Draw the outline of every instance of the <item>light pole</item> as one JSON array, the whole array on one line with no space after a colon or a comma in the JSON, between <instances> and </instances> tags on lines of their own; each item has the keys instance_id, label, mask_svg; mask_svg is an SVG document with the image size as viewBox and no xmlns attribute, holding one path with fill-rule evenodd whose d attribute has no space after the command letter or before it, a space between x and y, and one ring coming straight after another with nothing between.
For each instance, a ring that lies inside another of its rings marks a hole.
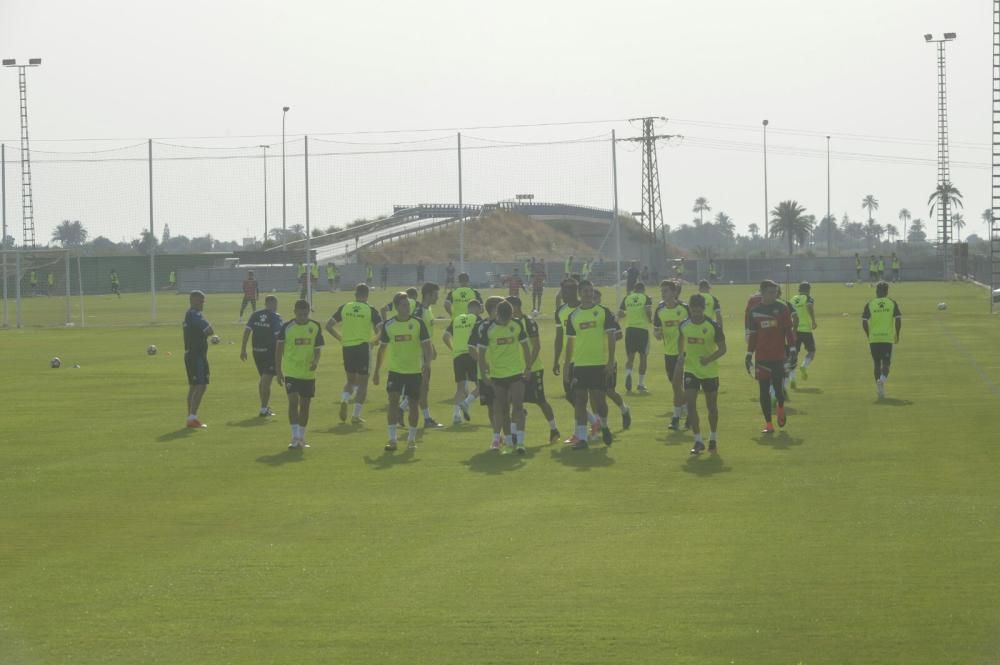
<instances>
[{"instance_id":1,"label":"light pole","mask_svg":"<svg viewBox=\"0 0 1000 665\"><path fill-rule=\"evenodd\" d=\"M770 249L769 216L768 195L767 160L767 153L766 132L769 121L765 118L762 122L763 130L763 157L764 179L764 193L765 213L764 224L766 244L767 248Z\"/></svg>"},{"instance_id":2,"label":"light pole","mask_svg":"<svg viewBox=\"0 0 1000 665\"><path fill-rule=\"evenodd\" d=\"M272 146L265 144L260 144L258 147L262 148L263 153L264 199L264 231L262 243L266 243L268 235L268 216L267 183L267 166L266 162L267 156L267 150Z\"/></svg>"},{"instance_id":3,"label":"light pole","mask_svg":"<svg viewBox=\"0 0 1000 665\"><path fill-rule=\"evenodd\" d=\"M286 115L290 108L284 105L282 119L282 236L281 240L283 253L287 251L286 243L287 235L286 202L286 165L285 161L286 153Z\"/></svg>"},{"instance_id":4,"label":"light pole","mask_svg":"<svg viewBox=\"0 0 1000 665\"><path fill-rule=\"evenodd\" d=\"M2 65L6 67L16 67L19 71L20 113L20 140L22 183L22 246L35 248L35 227L33 217L33 204L28 125L26 93L26 68L41 66L41 58L30 58L27 65L18 65L15 59L2 59Z\"/></svg>"},{"instance_id":5,"label":"light pole","mask_svg":"<svg viewBox=\"0 0 1000 665\"><path fill-rule=\"evenodd\" d=\"M831 206L830 185L830 136L826 135L827 159L827 211L826 215L828 234L828 256L832 256L832 222L830 210Z\"/></svg>"},{"instance_id":6,"label":"light pole","mask_svg":"<svg viewBox=\"0 0 1000 665\"><path fill-rule=\"evenodd\" d=\"M957 34L953 32L945 32L939 39L930 33L924 35L925 42L937 44L938 53L938 189L943 194L943 185L950 185L950 170L946 81L945 44L956 39ZM952 279L950 241L951 223L947 196L941 195L938 201L938 232L939 248L943 255L945 278Z\"/></svg>"}]
</instances>

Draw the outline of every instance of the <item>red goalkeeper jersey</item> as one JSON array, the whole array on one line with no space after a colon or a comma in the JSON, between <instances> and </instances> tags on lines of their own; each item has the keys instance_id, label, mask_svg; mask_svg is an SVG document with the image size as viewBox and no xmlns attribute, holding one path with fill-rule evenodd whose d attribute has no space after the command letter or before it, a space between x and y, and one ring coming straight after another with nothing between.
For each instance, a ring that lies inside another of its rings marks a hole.
<instances>
[{"instance_id":1,"label":"red goalkeeper jersey","mask_svg":"<svg viewBox=\"0 0 1000 665\"><path fill-rule=\"evenodd\" d=\"M769 304L758 303L750 309L747 316L749 336L748 341L748 352L756 352L756 361L784 361L786 356L786 346L793 345L795 340L790 308L784 303L780 301Z\"/></svg>"}]
</instances>

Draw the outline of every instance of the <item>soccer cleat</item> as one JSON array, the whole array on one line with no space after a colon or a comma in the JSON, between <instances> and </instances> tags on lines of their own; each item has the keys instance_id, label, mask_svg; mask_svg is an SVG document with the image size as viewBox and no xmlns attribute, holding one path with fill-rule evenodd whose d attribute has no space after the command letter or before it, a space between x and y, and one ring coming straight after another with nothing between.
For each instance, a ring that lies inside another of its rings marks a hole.
<instances>
[{"instance_id":1,"label":"soccer cleat","mask_svg":"<svg viewBox=\"0 0 1000 665\"><path fill-rule=\"evenodd\" d=\"M604 427L601 431L602 436L602 440L605 446L611 446L613 441L612 433L608 427Z\"/></svg>"},{"instance_id":2,"label":"soccer cleat","mask_svg":"<svg viewBox=\"0 0 1000 665\"><path fill-rule=\"evenodd\" d=\"M646 394L649 392L647 387L643 384L639 384L637 388L637 392L641 394Z\"/></svg>"},{"instance_id":3,"label":"soccer cleat","mask_svg":"<svg viewBox=\"0 0 1000 665\"><path fill-rule=\"evenodd\" d=\"M679 426L679 417L674 415L671 419L670 426L669 424L668 429L675 431L679 431L680 427Z\"/></svg>"},{"instance_id":4,"label":"soccer cleat","mask_svg":"<svg viewBox=\"0 0 1000 665\"><path fill-rule=\"evenodd\" d=\"M491 450L497 450L497 451L501 450L501 441L498 439L494 439L491 444L490 449Z\"/></svg>"},{"instance_id":5,"label":"soccer cleat","mask_svg":"<svg viewBox=\"0 0 1000 665\"><path fill-rule=\"evenodd\" d=\"M302 439L300 439L299 442L299 448L303 449L312 447L309 444Z\"/></svg>"},{"instance_id":6,"label":"soccer cleat","mask_svg":"<svg viewBox=\"0 0 1000 665\"><path fill-rule=\"evenodd\" d=\"M773 434L775 430L774 425L770 422L766 422L764 426L761 431L762 434Z\"/></svg>"},{"instance_id":7,"label":"soccer cleat","mask_svg":"<svg viewBox=\"0 0 1000 665\"><path fill-rule=\"evenodd\" d=\"M716 439L710 439L708 446L708 452L712 454L717 453L717 447L718 445Z\"/></svg>"},{"instance_id":8,"label":"soccer cleat","mask_svg":"<svg viewBox=\"0 0 1000 665\"><path fill-rule=\"evenodd\" d=\"M804 366L800 366L799 371L800 376L804 380L808 380L808 375L807 368Z\"/></svg>"},{"instance_id":9,"label":"soccer cleat","mask_svg":"<svg viewBox=\"0 0 1000 665\"><path fill-rule=\"evenodd\" d=\"M391 440L384 446L384 450L387 451L395 451L397 448L397 442L392 440Z\"/></svg>"},{"instance_id":10,"label":"soccer cleat","mask_svg":"<svg viewBox=\"0 0 1000 665\"><path fill-rule=\"evenodd\" d=\"M345 422L347 418L348 410L348 401L341 401L339 409L339 417L341 422Z\"/></svg>"},{"instance_id":11,"label":"soccer cleat","mask_svg":"<svg viewBox=\"0 0 1000 665\"><path fill-rule=\"evenodd\" d=\"M588 442L585 440L578 440L573 443L569 446L574 450L580 450L588 448Z\"/></svg>"},{"instance_id":12,"label":"soccer cleat","mask_svg":"<svg viewBox=\"0 0 1000 665\"><path fill-rule=\"evenodd\" d=\"M185 427L192 429L206 429L207 425L203 424L197 418L192 420L188 420Z\"/></svg>"},{"instance_id":13,"label":"soccer cleat","mask_svg":"<svg viewBox=\"0 0 1000 665\"><path fill-rule=\"evenodd\" d=\"M426 418L424 421L424 429L433 429L445 427L436 421L432 418Z\"/></svg>"},{"instance_id":14,"label":"soccer cleat","mask_svg":"<svg viewBox=\"0 0 1000 665\"><path fill-rule=\"evenodd\" d=\"M563 441L563 445L574 446L582 441L575 434Z\"/></svg>"},{"instance_id":15,"label":"soccer cleat","mask_svg":"<svg viewBox=\"0 0 1000 665\"><path fill-rule=\"evenodd\" d=\"M560 432L556 429L551 429L549 439L549 444L554 444L558 442L561 438Z\"/></svg>"},{"instance_id":16,"label":"soccer cleat","mask_svg":"<svg viewBox=\"0 0 1000 665\"><path fill-rule=\"evenodd\" d=\"M626 409L622 414L623 430L629 430L632 420L630 409Z\"/></svg>"},{"instance_id":17,"label":"soccer cleat","mask_svg":"<svg viewBox=\"0 0 1000 665\"><path fill-rule=\"evenodd\" d=\"M779 405L776 412L779 427L784 427L787 421L784 406Z\"/></svg>"},{"instance_id":18,"label":"soccer cleat","mask_svg":"<svg viewBox=\"0 0 1000 665\"><path fill-rule=\"evenodd\" d=\"M407 450L415 450L417 447L417 442L414 440L408 440L407 445Z\"/></svg>"},{"instance_id":19,"label":"soccer cleat","mask_svg":"<svg viewBox=\"0 0 1000 665\"><path fill-rule=\"evenodd\" d=\"M515 449L515 453L519 455L523 455L527 452L526 451L524 443L518 443Z\"/></svg>"},{"instance_id":20,"label":"soccer cleat","mask_svg":"<svg viewBox=\"0 0 1000 665\"><path fill-rule=\"evenodd\" d=\"M705 450L705 446L703 442L699 440L694 441L694 445L690 451L690 455L699 455Z\"/></svg>"},{"instance_id":21,"label":"soccer cleat","mask_svg":"<svg viewBox=\"0 0 1000 665\"><path fill-rule=\"evenodd\" d=\"M276 415L269 407L265 407L265 408L260 410L259 417L270 417Z\"/></svg>"},{"instance_id":22,"label":"soccer cleat","mask_svg":"<svg viewBox=\"0 0 1000 665\"><path fill-rule=\"evenodd\" d=\"M627 393L632 391L632 375L630 374L626 374L625 381L625 385Z\"/></svg>"},{"instance_id":23,"label":"soccer cleat","mask_svg":"<svg viewBox=\"0 0 1000 665\"><path fill-rule=\"evenodd\" d=\"M298 440L296 439L292 439L288 445L288 449L296 449L299 447Z\"/></svg>"},{"instance_id":24,"label":"soccer cleat","mask_svg":"<svg viewBox=\"0 0 1000 665\"><path fill-rule=\"evenodd\" d=\"M600 435L601 431L601 426L596 422L591 424L590 428L589 437L591 439L596 439L596 437Z\"/></svg>"},{"instance_id":25,"label":"soccer cleat","mask_svg":"<svg viewBox=\"0 0 1000 665\"><path fill-rule=\"evenodd\" d=\"M462 424L463 420L461 416L457 415L456 414L453 418L452 423L453 426L458 426Z\"/></svg>"},{"instance_id":26,"label":"soccer cleat","mask_svg":"<svg viewBox=\"0 0 1000 665\"><path fill-rule=\"evenodd\" d=\"M354 425L362 425L366 423L364 419L359 416L352 416L351 420L351 424Z\"/></svg>"},{"instance_id":27,"label":"soccer cleat","mask_svg":"<svg viewBox=\"0 0 1000 665\"><path fill-rule=\"evenodd\" d=\"M464 401L459 404L460 409L462 413L462 417L463 417L465 421L470 421L471 417L468 406Z\"/></svg>"}]
</instances>

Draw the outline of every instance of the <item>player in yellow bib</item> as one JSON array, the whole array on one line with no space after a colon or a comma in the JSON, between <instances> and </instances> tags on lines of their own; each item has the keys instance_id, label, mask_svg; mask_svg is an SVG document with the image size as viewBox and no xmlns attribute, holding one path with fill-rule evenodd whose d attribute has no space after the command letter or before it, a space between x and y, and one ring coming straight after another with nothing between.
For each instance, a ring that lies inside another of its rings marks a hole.
<instances>
[{"instance_id":1,"label":"player in yellow bib","mask_svg":"<svg viewBox=\"0 0 1000 665\"><path fill-rule=\"evenodd\" d=\"M471 419L469 407L479 394L477 387L477 362L470 352L469 339L481 320L479 315L482 310L482 305L477 299L464 304L468 311L455 317L444 332L443 342L452 352L454 377L456 385L453 420L453 425L460 425L463 420L467 421ZM473 384L470 392L468 387L469 383Z\"/></svg>"},{"instance_id":2,"label":"player in yellow bib","mask_svg":"<svg viewBox=\"0 0 1000 665\"><path fill-rule=\"evenodd\" d=\"M413 315L424 322L431 337L431 361L435 360L437 356L436 349L433 345L434 317L432 306L437 303L440 292L439 284L428 282L421 286L421 302L417 305ZM434 429L444 427L439 423L431 416L428 399L429 388L431 377L431 363L427 364L421 384L419 399L419 403L424 419L424 429Z\"/></svg>"},{"instance_id":3,"label":"player in yellow bib","mask_svg":"<svg viewBox=\"0 0 1000 665\"><path fill-rule=\"evenodd\" d=\"M311 309L307 300L299 299L294 306L295 318L285 323L278 333L275 352L276 378L285 385L289 403L289 421L292 431L292 440L288 447L292 449L308 448L305 438L311 400L315 395L315 376L324 342L321 325L308 317Z\"/></svg>"},{"instance_id":4,"label":"player in yellow bib","mask_svg":"<svg viewBox=\"0 0 1000 665\"><path fill-rule=\"evenodd\" d=\"M902 317L898 304L888 296L889 284L883 281L876 284L876 298L866 304L862 314L862 327L867 336L873 361L877 395L880 400L885 397L884 389L888 378L894 344L898 344L901 329Z\"/></svg>"},{"instance_id":5,"label":"player in yellow bib","mask_svg":"<svg viewBox=\"0 0 1000 665\"><path fill-rule=\"evenodd\" d=\"M721 326L723 326L722 314L721 309L721 305L717 297L711 293L711 283L707 280L699 280L698 293L702 295L705 300L705 315Z\"/></svg>"},{"instance_id":6,"label":"player in yellow bib","mask_svg":"<svg viewBox=\"0 0 1000 665\"><path fill-rule=\"evenodd\" d=\"M403 420L402 398L408 397L408 430L407 449L416 449L417 427L419 420L419 410L418 397L425 368L430 364L431 346L430 336L424 321L411 315L409 301L406 293L397 293L392 300L397 315L383 323L380 339L381 343L377 355L375 371L372 380L374 385L379 385L381 368L387 353L389 357L386 386L388 397L388 408L387 413L389 440L384 449L393 452L397 447L397 427Z\"/></svg>"},{"instance_id":7,"label":"player in yellow bib","mask_svg":"<svg viewBox=\"0 0 1000 665\"><path fill-rule=\"evenodd\" d=\"M585 280L579 283L580 306L572 312L566 320L566 335L567 339L565 365L572 365L572 382L575 412L575 434L566 443L576 449L587 448L588 401L592 404L596 412L604 444L609 447L614 440L607 423L608 411L605 392L609 375L614 371L617 324L613 313L605 307L594 303L594 285Z\"/></svg>"},{"instance_id":8,"label":"player in yellow bib","mask_svg":"<svg viewBox=\"0 0 1000 665\"><path fill-rule=\"evenodd\" d=\"M366 397L370 365L371 345L375 338L382 320L379 314L368 302L370 289L365 283L356 285L354 300L339 307L327 322L326 330L342 344L343 363L347 377L342 393L339 414L340 422L346 422L349 402L353 394L354 400L352 424L358 425L364 423L361 414ZM339 324L340 332L335 328Z\"/></svg>"},{"instance_id":9,"label":"player in yellow bib","mask_svg":"<svg viewBox=\"0 0 1000 665\"><path fill-rule=\"evenodd\" d=\"M480 330L478 337L478 364L484 383L492 386L494 393L493 411L494 427L503 433L503 442L508 449L515 445L517 454L525 454L523 422L524 418L523 401L525 382L530 375L531 356L527 336L521 323L513 319L513 306L505 301L497 305L496 318ZM490 449L501 450L499 442L495 440Z\"/></svg>"},{"instance_id":10,"label":"player in yellow bib","mask_svg":"<svg viewBox=\"0 0 1000 665\"><path fill-rule=\"evenodd\" d=\"M678 344L680 324L689 317L688 306L679 300L680 284L672 280L663 280L660 285L662 299L656 309L653 320L655 338L662 340L666 374L673 391L673 408L670 429L676 431L680 430L680 420L686 409L686 399L682 386L674 381L675 372L679 355Z\"/></svg>"},{"instance_id":11,"label":"player in yellow bib","mask_svg":"<svg viewBox=\"0 0 1000 665\"><path fill-rule=\"evenodd\" d=\"M717 453L717 448L719 369L717 360L727 352L723 328L705 315L706 309L704 297L700 294L693 294L689 302L690 317L681 324L678 342L678 350L682 360L675 369L675 382L683 381L688 410L689 425L694 435L694 445L690 451L692 455L700 454L705 448L701 432L697 404L699 390L704 391L710 431L708 449L710 453Z\"/></svg>"},{"instance_id":12,"label":"player in yellow bib","mask_svg":"<svg viewBox=\"0 0 1000 665\"><path fill-rule=\"evenodd\" d=\"M529 365L531 372L531 376L525 385L524 404L537 404L550 428L549 444L554 444L562 438L558 429L553 410L545 395L544 386L544 369L540 354L541 347L538 324L535 320L523 314L521 299L515 295L505 299L514 307L514 319L522 324L529 342L532 361ZM521 420L519 426L523 428L523 420Z\"/></svg>"},{"instance_id":13,"label":"player in yellow bib","mask_svg":"<svg viewBox=\"0 0 1000 665\"><path fill-rule=\"evenodd\" d=\"M459 316L466 313L468 305L474 300L482 303L483 299L479 292L470 286L470 278L468 274L464 272L458 275L458 284L460 285L447 294L444 303L445 310L453 320Z\"/></svg>"},{"instance_id":14,"label":"player in yellow bib","mask_svg":"<svg viewBox=\"0 0 1000 665\"><path fill-rule=\"evenodd\" d=\"M808 379L808 368L815 358L816 348L813 331L817 328L814 301L811 295L811 285L807 282L802 282L799 286L799 293L791 299L789 303L796 316L796 334L795 353L796 361L803 345L806 349L806 356L798 369L804 381ZM796 388L796 369L792 368L789 375L791 388Z\"/></svg>"},{"instance_id":15,"label":"player in yellow bib","mask_svg":"<svg viewBox=\"0 0 1000 665\"><path fill-rule=\"evenodd\" d=\"M624 297L619 307L618 317L619 321L624 321L625 333L624 332L626 355L625 384L627 393L632 391L632 378L635 355L639 356L638 384L637 389L639 393L646 393L645 376L647 369L647 361L649 349L649 336L652 320L652 301L645 291L645 284L639 280L635 285L631 293Z\"/></svg>"}]
</instances>

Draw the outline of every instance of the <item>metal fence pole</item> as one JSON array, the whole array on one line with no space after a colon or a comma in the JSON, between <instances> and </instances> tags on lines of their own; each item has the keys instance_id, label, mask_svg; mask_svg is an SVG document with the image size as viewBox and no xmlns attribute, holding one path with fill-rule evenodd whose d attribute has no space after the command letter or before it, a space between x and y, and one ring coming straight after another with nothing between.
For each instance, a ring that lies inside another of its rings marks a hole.
<instances>
[{"instance_id":1,"label":"metal fence pole","mask_svg":"<svg viewBox=\"0 0 1000 665\"><path fill-rule=\"evenodd\" d=\"M78 254L77 261L77 268L78 288L80 300L80 318L81 327L85 327L84 296L84 289L82 277L82 259Z\"/></svg>"},{"instance_id":2,"label":"metal fence pole","mask_svg":"<svg viewBox=\"0 0 1000 665\"><path fill-rule=\"evenodd\" d=\"M16 303L15 310L16 327L21 329L22 323L22 304L21 281L21 250L15 250L15 293Z\"/></svg>"},{"instance_id":3,"label":"metal fence pole","mask_svg":"<svg viewBox=\"0 0 1000 665\"><path fill-rule=\"evenodd\" d=\"M154 222L153 185L153 163L152 140L148 139L148 146L149 197L149 232L150 282L151 308L151 323L156 323L157 313L156 294L155 271L155 247Z\"/></svg>"},{"instance_id":4,"label":"metal fence pole","mask_svg":"<svg viewBox=\"0 0 1000 665\"><path fill-rule=\"evenodd\" d=\"M72 294L71 287L71 253L66 249L65 256L66 296L65 310L66 318L65 324L70 324L72 320L71 303Z\"/></svg>"},{"instance_id":5,"label":"metal fence pole","mask_svg":"<svg viewBox=\"0 0 1000 665\"><path fill-rule=\"evenodd\" d=\"M458 196L460 220L460 236L459 240L460 264L460 272L465 272L465 264L464 247L465 243L464 234L465 221L463 195L462 157L461 136L460 131L457 136L458 184Z\"/></svg>"},{"instance_id":6,"label":"metal fence pole","mask_svg":"<svg viewBox=\"0 0 1000 665\"><path fill-rule=\"evenodd\" d=\"M8 327L8 285L7 262L7 254L6 250L0 250L2 254L3 286L3 304L2 323L3 327Z\"/></svg>"},{"instance_id":7,"label":"metal fence pole","mask_svg":"<svg viewBox=\"0 0 1000 665\"><path fill-rule=\"evenodd\" d=\"M313 267L311 253L311 239L309 193L309 167L308 136L304 136L304 163L305 185L305 230L306 236L305 240L306 254L306 276L307 299L312 305L312 273Z\"/></svg>"},{"instance_id":8,"label":"metal fence pole","mask_svg":"<svg viewBox=\"0 0 1000 665\"><path fill-rule=\"evenodd\" d=\"M621 247L620 218L618 210L618 182L616 148L616 131L612 130L611 140L613 193L613 222L615 226L616 240L616 259L615 288L615 303L620 302L621 298L620 293L621 259Z\"/></svg>"}]
</instances>

